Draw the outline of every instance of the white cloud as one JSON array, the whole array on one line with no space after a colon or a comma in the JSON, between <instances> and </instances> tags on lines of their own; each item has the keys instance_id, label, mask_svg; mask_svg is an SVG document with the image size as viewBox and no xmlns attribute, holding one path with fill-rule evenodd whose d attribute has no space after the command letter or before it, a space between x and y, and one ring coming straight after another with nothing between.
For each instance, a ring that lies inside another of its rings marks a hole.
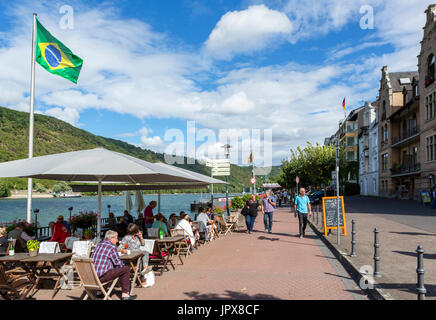
<instances>
[{"instance_id":1,"label":"white cloud","mask_svg":"<svg viewBox=\"0 0 436 320\"><path fill-rule=\"evenodd\" d=\"M209 54L218 58L230 59L237 54L248 54L263 49L272 44L272 40L280 39L284 35L290 33L292 29L292 25L287 16L279 11L269 9L264 5L255 5L247 8L246 10L229 12L222 16L220 20L214 28L205 44Z\"/></svg>"},{"instance_id":2,"label":"white cloud","mask_svg":"<svg viewBox=\"0 0 436 320\"><path fill-rule=\"evenodd\" d=\"M78 111L74 109L68 108L63 108L55 107L57 108L52 108L45 111L44 114L50 116L52 116L59 119L69 123L72 125L77 125L80 117Z\"/></svg>"},{"instance_id":3,"label":"white cloud","mask_svg":"<svg viewBox=\"0 0 436 320\"><path fill-rule=\"evenodd\" d=\"M12 5L9 13L14 19L14 27L0 43L0 105L28 112L29 100L28 96L30 77L30 22L28 18L33 10L38 11L41 23L85 61L78 86L48 73L37 65L36 106L43 112L77 125L82 111L92 108L132 115L140 119L157 118L176 118L196 121L200 126L215 130L248 128L273 129L273 159L276 164L287 155L289 149L305 144L306 140L321 142L335 131L338 122L343 116L340 106L343 97L347 96L347 104L357 105L361 99L370 99L376 96L381 67L386 64L390 71L411 70L416 69L418 51L425 19L426 0L370 1L309 0L304 2L291 0L276 10L274 6L252 6L245 10L230 12L221 18L206 43L206 52L188 52L183 49L169 47L168 36L155 31L146 23L134 19L122 20L107 6L91 9L75 4L75 30L61 30L56 19L61 2L39 3L21 1L21 5ZM261 67L233 65L217 65L208 61L208 54L229 59L236 54L250 54L268 47L272 40L283 39L295 42L301 39L316 39L334 30L338 31L349 23L359 23L359 9L361 4L374 5L376 17L373 37L354 47L337 49L338 58L357 52L372 43L392 43L393 51L380 55L369 54L347 63L335 60L325 65L324 60L312 65L300 65L290 61L279 64L265 64ZM137 132L124 134L124 137L140 137L140 146L159 151L165 150L167 142L144 127ZM212 84L205 90L201 84L206 79ZM221 155L222 149L215 150L213 145L207 149Z\"/></svg>"}]
</instances>

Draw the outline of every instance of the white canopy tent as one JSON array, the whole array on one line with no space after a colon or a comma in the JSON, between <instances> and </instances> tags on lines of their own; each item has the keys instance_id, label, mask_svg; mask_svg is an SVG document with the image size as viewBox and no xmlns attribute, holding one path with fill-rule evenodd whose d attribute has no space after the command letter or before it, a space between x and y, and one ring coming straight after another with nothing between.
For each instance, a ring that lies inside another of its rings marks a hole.
<instances>
[{"instance_id":1,"label":"white canopy tent","mask_svg":"<svg viewBox=\"0 0 436 320\"><path fill-rule=\"evenodd\" d=\"M226 182L186 170L163 164L152 163L142 160L120 153L111 151L101 148L56 154L0 163L0 178L14 177L56 180L71 182L98 182L98 207L97 234L100 238L101 224L101 209L102 185L104 182L137 184L142 183L156 183L181 184L185 183L193 185L200 184L221 184Z\"/></svg>"}]
</instances>

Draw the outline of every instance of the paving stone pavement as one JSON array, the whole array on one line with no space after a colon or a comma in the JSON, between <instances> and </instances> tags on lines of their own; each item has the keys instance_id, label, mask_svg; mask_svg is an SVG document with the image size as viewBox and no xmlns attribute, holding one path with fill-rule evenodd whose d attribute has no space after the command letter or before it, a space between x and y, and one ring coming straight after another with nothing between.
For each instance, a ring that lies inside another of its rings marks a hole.
<instances>
[{"instance_id":1,"label":"paving stone pavement","mask_svg":"<svg viewBox=\"0 0 436 320\"><path fill-rule=\"evenodd\" d=\"M201 247L185 260L185 265L177 265L175 271L166 272L161 276L156 276L156 284L150 288L135 288L133 292L138 295L138 299L148 300L159 299L173 300L178 299L258 299L273 300L277 299L322 300L341 300L364 299L356 285L318 238L307 227L307 236L303 239L298 239L298 220L291 215L289 208L278 208L274 215L273 234L263 233L263 217L260 212L255 224L255 232L246 235L245 230L221 237L209 244ZM77 299L80 295L80 290L61 290L54 299ZM34 297L38 299L48 299L50 290L40 290Z\"/></svg>"},{"instance_id":2,"label":"paving stone pavement","mask_svg":"<svg viewBox=\"0 0 436 320\"><path fill-rule=\"evenodd\" d=\"M349 256L351 252L351 228L353 218L356 223L356 249L357 257L350 258L354 265L359 269L365 266L374 267L374 228L378 227L380 246L380 271L383 277L374 279L384 292L394 299L407 300L417 300L416 290L417 276L416 272L417 264L416 250L418 245L422 245L424 249L425 286L427 290L426 299L436 299L436 250L434 244L436 233L430 231L436 230L436 223L435 210L417 205L414 201L393 200L365 197L345 197L346 220L348 237L341 237L341 245L337 246L337 234L335 230L327 238L331 244ZM318 230L323 230L321 218L319 218Z\"/></svg>"}]
</instances>

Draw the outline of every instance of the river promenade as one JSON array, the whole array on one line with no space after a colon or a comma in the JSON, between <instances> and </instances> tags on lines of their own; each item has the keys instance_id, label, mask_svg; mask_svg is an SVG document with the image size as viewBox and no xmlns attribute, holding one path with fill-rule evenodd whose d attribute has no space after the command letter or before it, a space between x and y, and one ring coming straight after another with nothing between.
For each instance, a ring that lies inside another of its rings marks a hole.
<instances>
[{"instance_id":1,"label":"river promenade","mask_svg":"<svg viewBox=\"0 0 436 320\"><path fill-rule=\"evenodd\" d=\"M290 207L276 209L274 217L273 234L263 233L263 218L261 212L256 221L254 234L247 234L242 230L223 236L209 244L201 247L185 260L185 265L177 265L175 271L166 272L161 276L156 276L156 284L150 288L134 288L133 293L138 295L138 299L145 300L161 299L170 300L238 299L277 300L357 300L366 299L356 284L320 240L308 226L306 239L298 239L298 221L290 212ZM81 288L71 290L62 290L55 296L54 300L77 299L81 296ZM51 290L41 289L34 295L35 299L49 299ZM119 289L113 294L113 299L119 299Z\"/></svg>"},{"instance_id":2,"label":"river promenade","mask_svg":"<svg viewBox=\"0 0 436 320\"><path fill-rule=\"evenodd\" d=\"M417 255L416 250L418 245L422 245L424 249L424 260L426 299L436 299L436 250L434 245L436 237L436 209L419 205L416 201L402 200L394 200L366 197L345 197L345 208L348 237L341 237L341 245L337 246L337 235L335 229L327 238L331 244L342 252L357 270L367 270L367 266L374 268L374 229L378 227L380 248L380 271L382 276L375 279L377 286L388 299L403 300L417 300L416 288L417 278ZM352 220L355 220L356 238L356 257L349 257L351 250L351 236ZM317 225L314 218L314 225L322 232L321 214Z\"/></svg>"}]
</instances>

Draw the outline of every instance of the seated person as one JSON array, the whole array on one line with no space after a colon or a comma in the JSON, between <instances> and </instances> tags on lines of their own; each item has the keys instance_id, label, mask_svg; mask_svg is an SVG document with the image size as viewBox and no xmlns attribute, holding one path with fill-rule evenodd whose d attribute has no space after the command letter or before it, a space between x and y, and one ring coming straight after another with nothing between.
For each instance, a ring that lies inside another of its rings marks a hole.
<instances>
[{"instance_id":1,"label":"seated person","mask_svg":"<svg viewBox=\"0 0 436 320\"><path fill-rule=\"evenodd\" d=\"M115 228L116 224L117 224L116 219L113 212L110 212L109 215L109 217L107 221L107 226L111 228Z\"/></svg>"},{"instance_id":2,"label":"seated person","mask_svg":"<svg viewBox=\"0 0 436 320\"><path fill-rule=\"evenodd\" d=\"M144 217L142 213L140 213L139 212L138 217L135 221L135 223L139 228L142 231L146 230L145 229L145 221Z\"/></svg>"},{"instance_id":3,"label":"seated person","mask_svg":"<svg viewBox=\"0 0 436 320\"><path fill-rule=\"evenodd\" d=\"M121 252L126 253L127 249L133 251L141 251L141 248L145 243L142 232L141 232L136 224L129 224L127 228L127 235L123 237L120 242ZM151 271L151 267L148 267L149 259L149 254L145 251L140 263L139 269L143 275ZM144 279L141 286L148 287ZM125 245L129 245L126 250Z\"/></svg>"},{"instance_id":4,"label":"seated person","mask_svg":"<svg viewBox=\"0 0 436 320\"><path fill-rule=\"evenodd\" d=\"M65 221L64 222L64 217L61 215L58 216L58 221L62 222L67 228L69 233L70 232L71 234L71 228L69 224Z\"/></svg>"},{"instance_id":5,"label":"seated person","mask_svg":"<svg viewBox=\"0 0 436 320\"><path fill-rule=\"evenodd\" d=\"M134 221L133 216L128 212L130 211L124 210L124 217L127 224L133 223Z\"/></svg>"},{"instance_id":6,"label":"seated person","mask_svg":"<svg viewBox=\"0 0 436 320\"><path fill-rule=\"evenodd\" d=\"M125 265L120 259L115 245L118 241L118 235L116 231L108 230L105 235L105 239L97 245L91 257L93 259L95 268L97 275L102 283L113 280L118 277L122 290L122 300L132 300L136 299L136 295L130 295L131 284L130 277L130 267Z\"/></svg>"},{"instance_id":7,"label":"seated person","mask_svg":"<svg viewBox=\"0 0 436 320\"><path fill-rule=\"evenodd\" d=\"M49 240L52 242L57 242L60 244L64 244L66 239L66 238L71 236L70 232L68 228L65 224L62 216L59 216L57 221L54 225L51 239Z\"/></svg>"},{"instance_id":8,"label":"seated person","mask_svg":"<svg viewBox=\"0 0 436 320\"><path fill-rule=\"evenodd\" d=\"M209 235L213 232L215 232L211 230L215 230L216 226L214 223L214 221L210 219L208 215L205 213L203 208L200 208L199 213L196 220L197 221L199 222L199 232L204 232L205 234L206 240L209 240Z\"/></svg>"},{"instance_id":9,"label":"seated person","mask_svg":"<svg viewBox=\"0 0 436 320\"><path fill-rule=\"evenodd\" d=\"M5 254L6 254L8 250L9 242L8 240L6 228L0 228L0 253Z\"/></svg>"},{"instance_id":10,"label":"seated person","mask_svg":"<svg viewBox=\"0 0 436 320\"><path fill-rule=\"evenodd\" d=\"M177 223L177 215L174 213L172 213L169 218L168 222L167 223L167 229L171 229L175 228L175 227Z\"/></svg>"},{"instance_id":11,"label":"seated person","mask_svg":"<svg viewBox=\"0 0 436 320\"><path fill-rule=\"evenodd\" d=\"M189 215L185 215L183 219L179 220L176 226L176 229L183 229L184 231L185 236L190 244L192 245L190 246L194 246L195 242L195 236L193 232L192 228L189 222L190 218L189 219Z\"/></svg>"},{"instance_id":12,"label":"seated person","mask_svg":"<svg viewBox=\"0 0 436 320\"><path fill-rule=\"evenodd\" d=\"M169 236L168 235L168 232L166 222L166 220L162 213L158 213L155 217L155 220L152 225L152 228L157 228L163 231L165 237Z\"/></svg>"},{"instance_id":13,"label":"seated person","mask_svg":"<svg viewBox=\"0 0 436 320\"><path fill-rule=\"evenodd\" d=\"M124 237L127 233L127 228L128 224L126 222L124 217L121 217L118 223L117 223L115 228L120 238Z\"/></svg>"},{"instance_id":14,"label":"seated person","mask_svg":"<svg viewBox=\"0 0 436 320\"><path fill-rule=\"evenodd\" d=\"M195 222L196 221L198 216L201 212L204 212L204 208L203 207L199 207L197 212L194 217Z\"/></svg>"}]
</instances>

